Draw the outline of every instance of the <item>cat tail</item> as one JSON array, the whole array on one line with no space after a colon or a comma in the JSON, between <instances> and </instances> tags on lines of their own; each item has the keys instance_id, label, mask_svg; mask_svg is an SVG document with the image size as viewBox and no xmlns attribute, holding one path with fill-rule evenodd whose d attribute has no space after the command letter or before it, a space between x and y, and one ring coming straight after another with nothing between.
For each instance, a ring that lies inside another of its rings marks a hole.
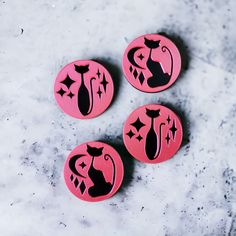
<instances>
[{"instance_id":1,"label":"cat tail","mask_svg":"<svg viewBox=\"0 0 236 236\"><path fill-rule=\"evenodd\" d=\"M92 81L96 79L97 78L93 77L90 79L90 89L91 99L91 103L88 113L87 111L87 115L90 114L93 108L94 97L93 96L93 88Z\"/></svg>"},{"instance_id":2,"label":"cat tail","mask_svg":"<svg viewBox=\"0 0 236 236\"><path fill-rule=\"evenodd\" d=\"M162 46L162 51L165 52L166 52L166 49L169 53L171 58L171 66L170 77L172 77L173 69L173 57L171 51L169 50L170 49L165 46Z\"/></svg>"},{"instance_id":3,"label":"cat tail","mask_svg":"<svg viewBox=\"0 0 236 236\"><path fill-rule=\"evenodd\" d=\"M112 186L114 186L116 173L115 164L113 159L109 154L105 154L104 157L105 161L106 160L110 159L112 161L113 169L113 173Z\"/></svg>"}]
</instances>

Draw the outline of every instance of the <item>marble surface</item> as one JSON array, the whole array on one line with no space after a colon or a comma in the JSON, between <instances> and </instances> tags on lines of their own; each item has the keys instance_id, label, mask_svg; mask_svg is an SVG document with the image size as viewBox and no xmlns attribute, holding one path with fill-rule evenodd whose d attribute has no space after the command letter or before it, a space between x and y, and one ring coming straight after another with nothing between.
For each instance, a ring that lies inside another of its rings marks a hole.
<instances>
[{"instance_id":1,"label":"marble surface","mask_svg":"<svg viewBox=\"0 0 236 236\"><path fill-rule=\"evenodd\" d=\"M193 235L236 235L236 68L236 34L235 30L236 14L236 2L232 0L200 0L170 1L138 0L134 1L84 0L37 0L0 0L0 140L1 144L0 151L0 234L4 236L53 235L95 235L99 236L114 235L156 235L184 236ZM121 153L126 170L124 183L121 190L111 199L97 203L87 203L79 200L69 193L64 183L62 171L65 158L76 145L89 140L102 140L112 144ZM114 77L116 85L116 95L113 104L104 114L92 120L79 121L62 113L55 102L53 95L53 85L55 77L62 66L74 60L96 58L107 64ZM142 105L153 102L165 104L175 109L182 119L185 127L185 135L182 147L174 158L164 163L156 165L147 165L130 158L122 144L122 127L126 118L132 110ZM156 94L145 94L134 89L125 79L121 71L121 61L122 55L129 42L142 33L165 32L176 41L183 54L184 64L183 72L174 86L163 92Z\"/></svg>"}]
</instances>

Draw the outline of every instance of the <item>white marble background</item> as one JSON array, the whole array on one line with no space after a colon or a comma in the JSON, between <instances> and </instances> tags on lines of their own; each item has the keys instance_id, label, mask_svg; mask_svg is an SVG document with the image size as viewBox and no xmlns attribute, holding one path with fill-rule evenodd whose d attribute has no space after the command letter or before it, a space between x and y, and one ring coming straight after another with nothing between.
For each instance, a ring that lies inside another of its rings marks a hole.
<instances>
[{"instance_id":1,"label":"white marble background","mask_svg":"<svg viewBox=\"0 0 236 236\"><path fill-rule=\"evenodd\" d=\"M0 0L0 214L0 236L75 235L83 236L138 235L165 236L206 235L236 235L236 63L236 2L232 0L194 0L188 1L158 0L114 0ZM75 59L98 58L111 64L112 70L117 87L117 95L110 109L96 119L84 121L74 119L61 112L53 98L53 84L56 75L63 65ZM121 153L127 171L123 188L112 198L100 203L86 203L75 198L67 189L64 183L62 172L63 164L67 155L76 145L89 140L103 140L113 144ZM147 165L130 158L124 150L121 137L123 123L131 111L141 105L152 102L159 102L174 107L182 117L185 128L185 137L183 146L173 159L158 165ZM169 90L156 94L145 94L134 89L125 79L120 70L122 54L130 41L143 33L164 32L176 38L184 54L185 65L181 77Z\"/></svg>"}]
</instances>

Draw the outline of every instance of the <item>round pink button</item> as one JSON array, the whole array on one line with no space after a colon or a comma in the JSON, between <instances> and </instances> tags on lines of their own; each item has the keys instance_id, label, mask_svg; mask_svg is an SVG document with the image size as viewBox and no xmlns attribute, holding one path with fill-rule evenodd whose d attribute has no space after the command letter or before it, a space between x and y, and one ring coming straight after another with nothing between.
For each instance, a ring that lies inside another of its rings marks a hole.
<instances>
[{"instance_id":1,"label":"round pink button","mask_svg":"<svg viewBox=\"0 0 236 236\"><path fill-rule=\"evenodd\" d=\"M125 51L123 58L123 69L125 76L130 83L136 88L142 91L147 92L158 92L166 89L172 85L176 80L180 72L181 68L181 57L179 52L177 48L174 43L167 38L161 35L155 34L148 34L137 38L130 43Z\"/></svg>"},{"instance_id":2,"label":"round pink button","mask_svg":"<svg viewBox=\"0 0 236 236\"><path fill-rule=\"evenodd\" d=\"M182 142L182 138L183 134L181 122L177 115L174 112L162 105L150 104L141 107L132 112L126 121L124 126L123 133L123 137L125 145L130 154L137 159L143 162L150 163L159 163L167 160L171 158L178 150Z\"/></svg>"},{"instance_id":3,"label":"round pink button","mask_svg":"<svg viewBox=\"0 0 236 236\"><path fill-rule=\"evenodd\" d=\"M76 118L85 119L96 117L102 113L107 109L111 102L113 97L114 89L113 81L108 71L100 64L94 61L88 60L80 60L71 63L65 66L59 73L55 81L54 90L54 94L57 102L62 110L67 114Z\"/></svg>"},{"instance_id":4,"label":"round pink button","mask_svg":"<svg viewBox=\"0 0 236 236\"><path fill-rule=\"evenodd\" d=\"M104 200L114 195L117 191L121 185L123 178L124 173L124 169L122 161L119 155L115 149L107 144L100 142L89 142L80 145L75 148L69 155L65 163L64 170L64 176L66 184L70 191L77 197L83 200L93 202Z\"/></svg>"}]
</instances>

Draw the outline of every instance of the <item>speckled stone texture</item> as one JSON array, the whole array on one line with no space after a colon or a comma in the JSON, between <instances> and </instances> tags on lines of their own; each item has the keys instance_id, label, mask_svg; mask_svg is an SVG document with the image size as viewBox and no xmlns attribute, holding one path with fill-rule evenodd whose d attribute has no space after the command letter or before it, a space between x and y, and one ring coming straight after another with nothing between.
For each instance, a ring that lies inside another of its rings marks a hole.
<instances>
[{"instance_id":1,"label":"speckled stone texture","mask_svg":"<svg viewBox=\"0 0 236 236\"><path fill-rule=\"evenodd\" d=\"M155 0L113 0L50 0L0 0L0 158L0 234L4 236L72 235L87 236L128 235L175 236L204 235L209 236L236 235L236 33L235 29L236 15L236 4L234 0L199 1ZM113 145L121 154L126 168L124 184L119 192L111 199L97 203L89 203L76 199L66 188L63 177L63 164L70 151L79 144L90 140L101 140ZM122 127L131 110L148 103L160 103L168 106L181 116L185 131L183 145L175 157L164 163L153 165L143 164L130 157L122 144ZM53 98L53 86L56 75L64 65L78 59L96 59L106 65L113 76L116 88L115 98L109 110L97 118L90 120L77 120L62 113ZM121 70L121 61L123 53L129 42L141 34L163 32L175 41L183 56L183 71L174 86L158 94L146 94L135 89L126 81Z\"/></svg>"}]
</instances>

